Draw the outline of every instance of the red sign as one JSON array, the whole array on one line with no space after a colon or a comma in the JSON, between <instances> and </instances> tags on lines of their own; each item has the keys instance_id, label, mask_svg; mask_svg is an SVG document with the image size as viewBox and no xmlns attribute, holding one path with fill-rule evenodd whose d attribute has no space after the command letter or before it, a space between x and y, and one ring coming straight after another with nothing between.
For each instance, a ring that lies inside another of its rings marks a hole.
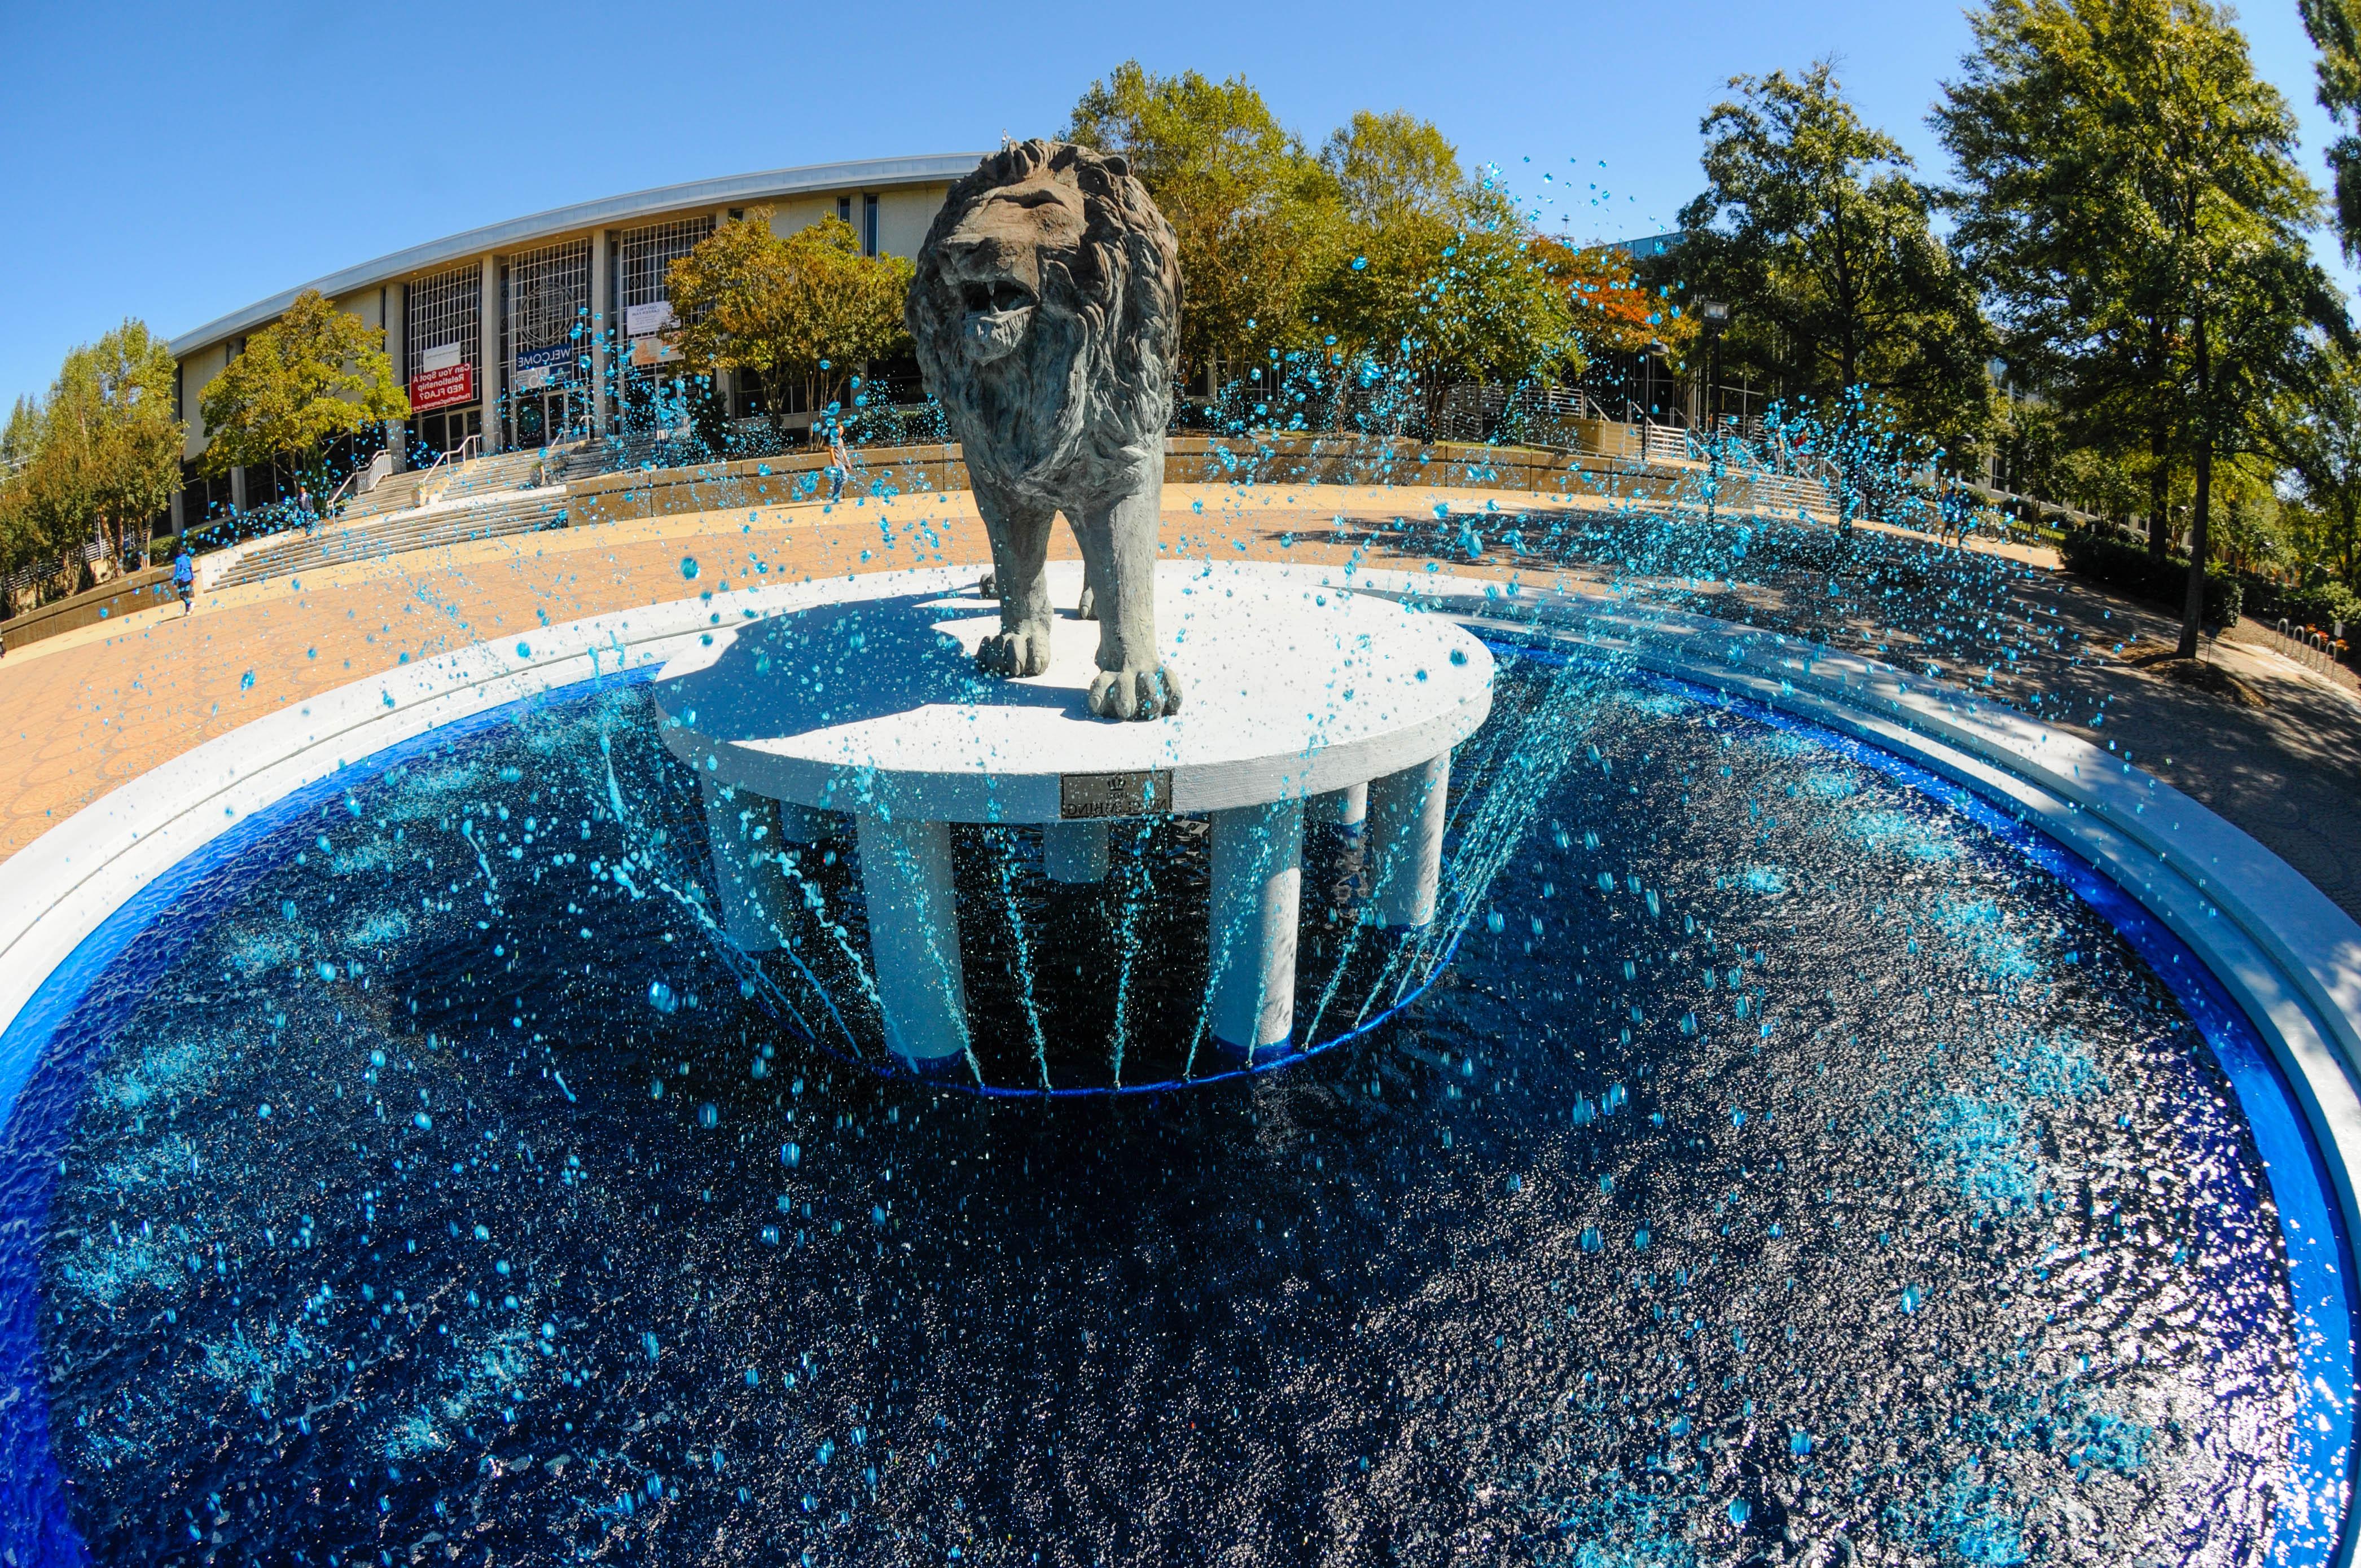
<instances>
[{"instance_id":1,"label":"red sign","mask_svg":"<svg viewBox=\"0 0 2361 1568\"><path fill-rule=\"evenodd\" d=\"M409 381L409 400L413 413L420 413L456 404L466 404L476 400L472 365L463 362L446 367L423 371Z\"/></svg>"}]
</instances>

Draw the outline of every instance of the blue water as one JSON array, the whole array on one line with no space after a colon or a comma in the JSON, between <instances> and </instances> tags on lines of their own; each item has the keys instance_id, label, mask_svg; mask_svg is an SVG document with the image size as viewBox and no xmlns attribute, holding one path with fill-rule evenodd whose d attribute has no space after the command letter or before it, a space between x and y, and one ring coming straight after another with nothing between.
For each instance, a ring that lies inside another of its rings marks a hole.
<instances>
[{"instance_id":1,"label":"blue water","mask_svg":"<svg viewBox=\"0 0 2361 1568\"><path fill-rule=\"evenodd\" d=\"M1697 1562L1795 1538L1956 1561L2324 1561L2349 1456L2350 1286L2315 1152L2260 1042L2171 936L2080 862L1971 796L1883 754L1675 684L1565 691L1531 658L1510 670L1496 730L1459 759L1454 866L1482 866L1440 983L1317 1060L1137 1101L983 1100L874 1075L785 970L717 948L685 890L702 858L695 789L636 724L638 694L614 687L431 739L283 804L163 880L83 946L0 1044L42 1056L8 1127L9 1546L22 1562L118 1561L400 1561L456 1542L504 1563L621 1553L662 1562L1167 1559L1237 1549L1265 1560ZM1499 737L1539 717L1589 739L1525 800ZM1047 897L1006 843L963 843L961 878ZM1185 887L1194 850L1180 832L1159 862ZM1040 962L1090 934L1045 923Z\"/></svg>"}]
</instances>

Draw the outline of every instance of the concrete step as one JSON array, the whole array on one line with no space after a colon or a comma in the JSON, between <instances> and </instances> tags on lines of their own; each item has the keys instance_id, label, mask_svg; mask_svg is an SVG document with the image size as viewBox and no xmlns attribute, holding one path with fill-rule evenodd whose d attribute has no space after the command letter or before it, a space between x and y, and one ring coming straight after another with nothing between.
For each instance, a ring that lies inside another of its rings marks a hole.
<instances>
[{"instance_id":1,"label":"concrete step","mask_svg":"<svg viewBox=\"0 0 2361 1568\"><path fill-rule=\"evenodd\" d=\"M544 455L535 449L479 458L441 471L422 488L421 499L428 503L454 501L494 491L521 489L530 485L543 465Z\"/></svg>"},{"instance_id":2,"label":"concrete step","mask_svg":"<svg viewBox=\"0 0 2361 1568\"><path fill-rule=\"evenodd\" d=\"M326 524L310 535L290 534L259 543L233 560L207 587L216 589L462 543L563 526L566 520L566 491L555 486L431 506L377 519Z\"/></svg>"}]
</instances>

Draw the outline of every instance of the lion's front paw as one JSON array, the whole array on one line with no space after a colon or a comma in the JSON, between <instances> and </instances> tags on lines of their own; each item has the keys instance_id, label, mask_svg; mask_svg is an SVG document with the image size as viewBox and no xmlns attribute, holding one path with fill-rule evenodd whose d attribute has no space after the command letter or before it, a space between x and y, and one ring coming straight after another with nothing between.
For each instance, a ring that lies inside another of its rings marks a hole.
<instances>
[{"instance_id":1,"label":"lion's front paw","mask_svg":"<svg viewBox=\"0 0 2361 1568\"><path fill-rule=\"evenodd\" d=\"M1085 621L1093 621L1099 619L1096 609L1094 589L1086 585L1082 591L1076 613L1077 619Z\"/></svg>"},{"instance_id":2,"label":"lion's front paw","mask_svg":"<svg viewBox=\"0 0 2361 1568\"><path fill-rule=\"evenodd\" d=\"M1014 677L1037 675L1048 672L1051 660L1050 634L1047 625L1037 625L987 636L980 645L976 656L977 666L987 673Z\"/></svg>"},{"instance_id":3,"label":"lion's front paw","mask_svg":"<svg viewBox=\"0 0 2361 1568\"><path fill-rule=\"evenodd\" d=\"M1093 678L1088 696L1089 707L1095 715L1120 719L1152 719L1179 712L1181 705L1181 685L1169 669L1160 665L1150 668L1102 672Z\"/></svg>"}]
</instances>

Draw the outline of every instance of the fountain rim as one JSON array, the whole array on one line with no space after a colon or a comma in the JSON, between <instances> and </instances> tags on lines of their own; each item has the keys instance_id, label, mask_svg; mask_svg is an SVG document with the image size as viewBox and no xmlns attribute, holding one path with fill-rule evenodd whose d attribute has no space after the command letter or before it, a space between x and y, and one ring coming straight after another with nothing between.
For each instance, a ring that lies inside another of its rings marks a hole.
<instances>
[{"instance_id":1,"label":"fountain rim","mask_svg":"<svg viewBox=\"0 0 2361 1568\"><path fill-rule=\"evenodd\" d=\"M1230 569L1291 576L1312 586L1381 595L1453 618L1480 636L1614 660L1798 717L1922 764L2073 850L2152 912L2220 978L2289 1072L2330 1164L2349 1231L2361 1234L2361 927L2278 856L2196 801L2082 739L1949 685L1768 630L1651 609L1623 599L1432 573L1238 563ZM650 675L722 626L821 603L970 588L975 568L939 566L720 591L544 627L514 641L486 641L361 679L247 723L128 781L51 828L4 863L17 894L0 914L0 1037L79 943L152 881L253 814L392 747L435 730L605 675ZM0 1056L0 1117L8 1113L33 1063L18 1054Z\"/></svg>"},{"instance_id":2,"label":"fountain rim","mask_svg":"<svg viewBox=\"0 0 2361 1568\"><path fill-rule=\"evenodd\" d=\"M2266 1044L2308 1126L2343 1223L2348 1299L2361 1221L2361 926L2248 834L2107 750L1953 685L1775 631L1642 606L1631 599L1424 572L1238 564L1334 589L1376 593L1453 618L1481 637L1634 666L1736 702L1790 716L1921 767L2067 850L2155 917L2195 955ZM723 624L829 600L957 590L975 570L945 566L721 591L540 628L516 641L484 642L351 683L243 725L116 787L5 861L16 895L0 914L0 1113L8 1119L53 1030L24 1027L27 1005L93 935L153 884L254 816L402 744L601 678L646 677ZM2333 1564L2355 1560L2349 1483Z\"/></svg>"}]
</instances>

